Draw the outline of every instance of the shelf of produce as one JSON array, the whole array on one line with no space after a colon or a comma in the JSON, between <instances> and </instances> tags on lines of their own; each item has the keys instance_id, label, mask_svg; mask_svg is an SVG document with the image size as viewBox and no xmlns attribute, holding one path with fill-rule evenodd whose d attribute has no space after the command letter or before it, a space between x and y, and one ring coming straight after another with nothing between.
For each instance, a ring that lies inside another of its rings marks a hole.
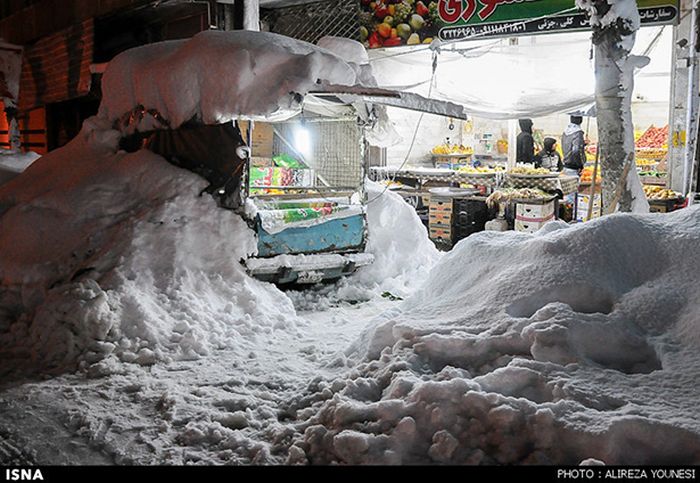
<instances>
[{"instance_id":1,"label":"shelf of produce","mask_svg":"<svg viewBox=\"0 0 700 483\"><path fill-rule=\"evenodd\" d=\"M591 193L591 186L593 185L589 182L590 183L585 183L581 182L580 184L579 182L578 193L581 194L586 195L590 195ZM602 183L598 182L600 183L596 183L594 193L600 193L602 189Z\"/></svg>"},{"instance_id":2,"label":"shelf of produce","mask_svg":"<svg viewBox=\"0 0 700 483\"><path fill-rule=\"evenodd\" d=\"M667 176L660 177L652 176L640 176L640 179L643 185L666 186L667 182Z\"/></svg>"},{"instance_id":3,"label":"shelf of produce","mask_svg":"<svg viewBox=\"0 0 700 483\"><path fill-rule=\"evenodd\" d=\"M436 181L452 183L466 183L475 185L493 187L498 185L502 176L502 173L471 173L447 169L435 168L409 168L399 169L388 167L370 167L370 174L372 179L377 180L396 178L409 179L417 180L422 183L429 181Z\"/></svg>"}]
</instances>

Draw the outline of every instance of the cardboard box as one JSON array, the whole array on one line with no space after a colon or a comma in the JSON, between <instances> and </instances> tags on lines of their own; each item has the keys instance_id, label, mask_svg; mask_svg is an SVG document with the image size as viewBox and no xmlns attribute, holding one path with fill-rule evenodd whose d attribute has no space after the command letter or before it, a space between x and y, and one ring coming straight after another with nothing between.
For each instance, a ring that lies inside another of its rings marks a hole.
<instances>
[{"instance_id":1,"label":"cardboard box","mask_svg":"<svg viewBox=\"0 0 700 483\"><path fill-rule=\"evenodd\" d=\"M517 203L516 208L516 219L522 219L525 221L536 221L539 219L545 219L553 215L555 202L551 201L543 204L537 204Z\"/></svg>"},{"instance_id":2,"label":"cardboard box","mask_svg":"<svg viewBox=\"0 0 700 483\"><path fill-rule=\"evenodd\" d=\"M452 212L448 211L433 211L431 210L429 214L429 221L432 225L434 223L438 224L451 225L452 221Z\"/></svg>"},{"instance_id":3,"label":"cardboard box","mask_svg":"<svg viewBox=\"0 0 700 483\"><path fill-rule=\"evenodd\" d=\"M527 232L528 233L533 233L539 230L542 226L551 221L555 219L553 214L548 218L544 221L536 222L524 221L516 218L514 226L515 231Z\"/></svg>"},{"instance_id":4,"label":"cardboard box","mask_svg":"<svg viewBox=\"0 0 700 483\"><path fill-rule=\"evenodd\" d=\"M448 200L437 198L431 198L429 208L431 213L438 211L447 212L451 213L453 208L453 204L452 200Z\"/></svg>"},{"instance_id":5,"label":"cardboard box","mask_svg":"<svg viewBox=\"0 0 700 483\"><path fill-rule=\"evenodd\" d=\"M587 216L590 197L589 195L579 194L577 198L577 221L584 221ZM601 208L601 196L598 192L594 195L593 208L591 218L595 218L600 216Z\"/></svg>"},{"instance_id":6,"label":"cardboard box","mask_svg":"<svg viewBox=\"0 0 700 483\"><path fill-rule=\"evenodd\" d=\"M452 237L451 227L448 225L430 225L429 230L431 239L443 240L444 241L451 241Z\"/></svg>"}]
</instances>

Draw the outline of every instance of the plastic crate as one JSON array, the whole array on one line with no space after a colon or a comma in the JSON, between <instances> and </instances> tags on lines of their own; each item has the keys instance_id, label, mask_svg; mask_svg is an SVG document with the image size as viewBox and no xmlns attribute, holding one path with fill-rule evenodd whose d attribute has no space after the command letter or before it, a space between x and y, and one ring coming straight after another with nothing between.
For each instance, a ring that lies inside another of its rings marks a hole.
<instances>
[{"instance_id":1,"label":"plastic crate","mask_svg":"<svg viewBox=\"0 0 700 483\"><path fill-rule=\"evenodd\" d=\"M453 223L455 232L454 239L458 240L485 229L485 225L488 220L492 218L490 211L484 200L462 199L464 200L455 200L454 213L454 221Z\"/></svg>"},{"instance_id":2,"label":"plastic crate","mask_svg":"<svg viewBox=\"0 0 700 483\"><path fill-rule=\"evenodd\" d=\"M675 199L655 200L647 200L650 206L650 212L665 213L673 211L678 208L682 206L682 199L674 198Z\"/></svg>"}]
</instances>

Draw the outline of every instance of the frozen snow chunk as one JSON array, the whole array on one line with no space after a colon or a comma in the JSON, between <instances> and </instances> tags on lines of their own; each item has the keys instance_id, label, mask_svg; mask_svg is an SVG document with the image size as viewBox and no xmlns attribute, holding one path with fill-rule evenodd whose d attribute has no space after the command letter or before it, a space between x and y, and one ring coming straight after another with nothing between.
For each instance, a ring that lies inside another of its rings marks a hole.
<instances>
[{"instance_id":1,"label":"frozen snow chunk","mask_svg":"<svg viewBox=\"0 0 700 483\"><path fill-rule=\"evenodd\" d=\"M367 453L370 447L370 435L351 430L344 430L333 437L333 447L337 455L347 463L360 462L363 454Z\"/></svg>"},{"instance_id":2,"label":"frozen snow chunk","mask_svg":"<svg viewBox=\"0 0 700 483\"><path fill-rule=\"evenodd\" d=\"M285 462L286 465L308 465L308 460L305 451L297 445L294 445L289 448L287 459Z\"/></svg>"},{"instance_id":3,"label":"frozen snow chunk","mask_svg":"<svg viewBox=\"0 0 700 483\"><path fill-rule=\"evenodd\" d=\"M446 430L442 430L434 433L432 440L433 443L428 450L428 455L434 460L443 463L448 463L451 459L455 451L459 445L459 441L451 434Z\"/></svg>"},{"instance_id":4,"label":"frozen snow chunk","mask_svg":"<svg viewBox=\"0 0 700 483\"><path fill-rule=\"evenodd\" d=\"M559 302L569 305L575 312L586 313L598 313L609 314L612 310L615 300L612 294L598 287L581 283L575 284L564 284L540 289L526 297L517 300L506 308L506 312L513 317L529 318L541 308L551 303Z\"/></svg>"},{"instance_id":5,"label":"frozen snow chunk","mask_svg":"<svg viewBox=\"0 0 700 483\"><path fill-rule=\"evenodd\" d=\"M649 373L662 368L659 358L654 348L639 329L632 324L617 320L609 321L602 317L590 316L586 318L561 320L556 325L546 322L539 322L523 328L523 336L530 340L532 356L537 360L566 364L575 362L594 363L603 367L629 374L640 373Z\"/></svg>"},{"instance_id":6,"label":"frozen snow chunk","mask_svg":"<svg viewBox=\"0 0 700 483\"><path fill-rule=\"evenodd\" d=\"M553 400L552 390L545 376L529 368L508 366L509 367L500 368L486 375L475 378L475 382L478 382L484 391L495 392L508 396L524 398L537 403L548 402Z\"/></svg>"},{"instance_id":7,"label":"frozen snow chunk","mask_svg":"<svg viewBox=\"0 0 700 483\"><path fill-rule=\"evenodd\" d=\"M216 419L221 425L230 429L236 430L246 428L249 424L248 419L246 413L243 411L235 411L237 412L221 415L216 418Z\"/></svg>"},{"instance_id":8,"label":"frozen snow chunk","mask_svg":"<svg viewBox=\"0 0 700 483\"><path fill-rule=\"evenodd\" d=\"M158 358L155 352L147 348L142 348L138 353L136 357L135 362L141 365L152 365L157 362Z\"/></svg>"},{"instance_id":9,"label":"frozen snow chunk","mask_svg":"<svg viewBox=\"0 0 700 483\"><path fill-rule=\"evenodd\" d=\"M101 361L91 365L88 367L87 374L89 378L96 378L105 377L111 375L124 373L124 369L120 362L113 356L101 360Z\"/></svg>"},{"instance_id":10,"label":"frozen snow chunk","mask_svg":"<svg viewBox=\"0 0 700 483\"><path fill-rule=\"evenodd\" d=\"M184 334L190 330L190 326L188 322L183 320L179 320L173 327L173 331L178 333L180 334Z\"/></svg>"}]
</instances>

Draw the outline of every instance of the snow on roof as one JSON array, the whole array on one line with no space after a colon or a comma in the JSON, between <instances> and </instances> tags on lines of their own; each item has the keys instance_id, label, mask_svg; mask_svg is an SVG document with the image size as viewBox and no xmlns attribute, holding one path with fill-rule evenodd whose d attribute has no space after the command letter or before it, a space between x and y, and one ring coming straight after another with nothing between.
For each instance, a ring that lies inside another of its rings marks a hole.
<instances>
[{"instance_id":1,"label":"snow on roof","mask_svg":"<svg viewBox=\"0 0 700 483\"><path fill-rule=\"evenodd\" d=\"M368 79L368 66L361 66L352 62L357 59L357 50L348 46L349 41L327 41L331 48L341 49L340 53L353 53L353 58L347 61L328 50L300 41L272 33L248 31L204 31L187 40L162 42L131 49L115 57L108 65L102 81L103 99L98 115L113 122L140 105L148 109L156 109L174 128L195 117L208 124L225 122L239 117L265 119L276 119L288 117L300 111L299 95L303 96L323 83L351 86Z\"/></svg>"},{"instance_id":2,"label":"snow on roof","mask_svg":"<svg viewBox=\"0 0 700 483\"><path fill-rule=\"evenodd\" d=\"M328 384L341 389L307 420L307 432L295 443L313 463L383 464L449 463L458 464L576 464L591 457L609 464L697 464L700 460L700 415L698 411L700 364L697 347L700 342L700 288L694 282L700 269L700 207L693 207L670 214L614 215L569 228L562 222L553 222L536 234L481 232L460 242L436 264L421 289L381 324L371 327L354 346L354 357L361 356L357 367Z\"/></svg>"}]
</instances>

